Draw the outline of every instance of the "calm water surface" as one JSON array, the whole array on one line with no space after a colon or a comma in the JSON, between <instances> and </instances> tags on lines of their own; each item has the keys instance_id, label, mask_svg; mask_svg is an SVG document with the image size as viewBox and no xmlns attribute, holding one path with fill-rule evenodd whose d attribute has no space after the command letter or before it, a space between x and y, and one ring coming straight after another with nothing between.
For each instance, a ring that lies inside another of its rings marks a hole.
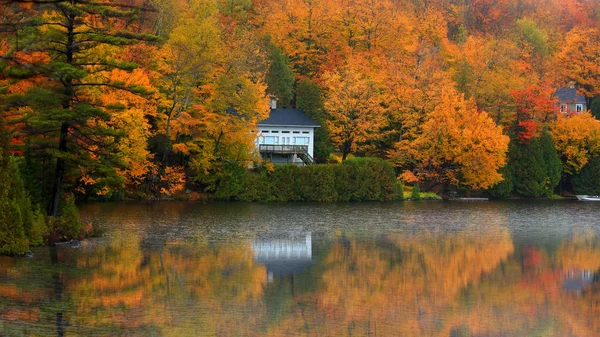
<instances>
[{"instance_id":1,"label":"calm water surface","mask_svg":"<svg viewBox=\"0 0 600 337\"><path fill-rule=\"evenodd\" d=\"M33 258L0 258L0 336L456 336L600 336L600 203L523 201L466 203L450 202L333 204L207 204L182 202L94 204L82 207L83 218L106 230L103 237L84 241L80 247L35 248Z\"/></svg>"}]
</instances>

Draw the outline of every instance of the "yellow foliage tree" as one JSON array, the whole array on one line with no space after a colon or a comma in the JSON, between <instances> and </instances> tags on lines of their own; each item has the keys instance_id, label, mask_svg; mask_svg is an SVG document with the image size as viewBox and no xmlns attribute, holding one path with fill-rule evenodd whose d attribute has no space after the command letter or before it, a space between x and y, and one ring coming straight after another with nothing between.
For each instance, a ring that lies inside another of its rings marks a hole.
<instances>
[{"instance_id":1,"label":"yellow foliage tree","mask_svg":"<svg viewBox=\"0 0 600 337\"><path fill-rule=\"evenodd\" d=\"M325 108L330 117L328 124L332 141L342 152L342 160L345 160L348 154L354 151L365 149L369 142L380 137L380 129L383 125L385 110L382 105L382 98L376 82L362 69L358 65L359 60L351 61L336 71L325 75L324 83L326 90Z\"/></svg>"},{"instance_id":2,"label":"yellow foliage tree","mask_svg":"<svg viewBox=\"0 0 600 337\"><path fill-rule=\"evenodd\" d=\"M463 95L452 89L443 92L440 103L432 112L428 113L417 137L413 140L402 140L396 144L396 149L389 153L390 158L399 166L408 170L402 176L408 179L413 178L438 184L443 183L458 184L475 188L487 188L502 180L502 176L497 170L505 164L509 139L486 113L478 111L473 101L464 99Z\"/></svg>"},{"instance_id":3,"label":"yellow foliage tree","mask_svg":"<svg viewBox=\"0 0 600 337\"><path fill-rule=\"evenodd\" d=\"M600 123L588 112L570 117L560 115L558 119L551 125L550 132L553 138L555 146L563 161L564 172L571 174L576 174L587 164L590 158L600 155Z\"/></svg>"}]
</instances>

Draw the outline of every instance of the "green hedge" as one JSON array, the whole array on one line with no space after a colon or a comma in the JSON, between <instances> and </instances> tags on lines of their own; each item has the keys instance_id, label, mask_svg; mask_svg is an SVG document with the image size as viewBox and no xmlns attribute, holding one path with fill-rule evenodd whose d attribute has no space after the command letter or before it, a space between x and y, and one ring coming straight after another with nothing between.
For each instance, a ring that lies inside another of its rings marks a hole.
<instances>
[{"instance_id":1,"label":"green hedge","mask_svg":"<svg viewBox=\"0 0 600 337\"><path fill-rule=\"evenodd\" d=\"M264 168L251 170L232 164L227 165L216 190L215 197L220 200L253 201L313 201L324 202L347 201L382 201L397 200L403 198L402 187L397 181L395 172L391 165L383 160L372 158L354 158L345 161L341 164L329 164L306 166L300 167L291 165L275 166L274 172L267 172Z\"/></svg>"}]
</instances>

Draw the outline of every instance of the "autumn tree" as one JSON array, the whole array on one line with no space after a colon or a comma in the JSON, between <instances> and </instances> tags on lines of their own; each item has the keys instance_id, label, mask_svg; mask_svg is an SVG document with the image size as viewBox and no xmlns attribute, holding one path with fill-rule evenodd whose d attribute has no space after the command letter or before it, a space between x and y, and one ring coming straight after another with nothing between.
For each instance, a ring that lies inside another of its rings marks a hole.
<instances>
[{"instance_id":1,"label":"autumn tree","mask_svg":"<svg viewBox=\"0 0 600 337\"><path fill-rule=\"evenodd\" d=\"M551 126L550 131L557 151L562 161L565 173L572 175L577 173L589 162L590 158L600 155L600 124L589 112L567 117L561 115Z\"/></svg>"},{"instance_id":2,"label":"autumn tree","mask_svg":"<svg viewBox=\"0 0 600 337\"><path fill-rule=\"evenodd\" d=\"M405 170L402 176L407 181L421 181L428 182L433 185L444 184L462 185L477 189L490 187L502 180L502 175L497 171L506 163L506 153L509 140L485 112L478 111L473 101L464 99L464 95L449 89L443 93L442 98L437 107L428 114L419 134L413 141L407 142L402 141L397 143L396 149L389 153L390 159L394 161L396 165Z\"/></svg>"},{"instance_id":3,"label":"autumn tree","mask_svg":"<svg viewBox=\"0 0 600 337\"><path fill-rule=\"evenodd\" d=\"M335 28L333 12L331 10L332 2L320 0L290 0L292 1L264 2L257 1L256 9L257 14L254 20L261 28L263 32L271 36L275 45L281 48L284 53L289 56L292 70L302 78L313 78L319 76L323 71L332 69L334 65L340 61L342 52L340 46L343 42L339 40Z\"/></svg>"},{"instance_id":4,"label":"autumn tree","mask_svg":"<svg viewBox=\"0 0 600 337\"><path fill-rule=\"evenodd\" d=\"M592 28L576 28L568 32L562 45L561 51L557 55L558 62L561 66L562 74L565 82L572 80L576 82L581 93L589 99L600 94L600 54L600 29L596 27Z\"/></svg>"},{"instance_id":5,"label":"autumn tree","mask_svg":"<svg viewBox=\"0 0 600 337\"><path fill-rule=\"evenodd\" d=\"M181 14L178 23L171 33L168 40L160 49L156 79L157 85L160 89L159 110L159 120L164 136L163 143L160 150L160 160L163 166L167 165L168 156L172 151L172 143L177 137L177 133L181 131L181 123L180 118L191 106L195 101L194 91L200 81L204 81L211 76L212 67L217 51L219 35L217 16L218 12L216 2L199 0L190 2ZM175 125L175 135L172 129Z\"/></svg>"},{"instance_id":6,"label":"autumn tree","mask_svg":"<svg viewBox=\"0 0 600 337\"><path fill-rule=\"evenodd\" d=\"M333 144L341 151L343 161L352 152L363 150L367 148L369 142L380 137L379 131L384 120L384 109L376 82L356 64L349 63L339 69L326 75L324 81L325 91L325 108L330 118L327 123Z\"/></svg>"},{"instance_id":7,"label":"autumn tree","mask_svg":"<svg viewBox=\"0 0 600 337\"><path fill-rule=\"evenodd\" d=\"M516 119L514 123L515 136L519 142L527 144L533 137L539 137L543 128L556 118L556 107L557 103L553 95L554 89L548 85L530 85L523 89L513 91L514 103L516 111Z\"/></svg>"},{"instance_id":8,"label":"autumn tree","mask_svg":"<svg viewBox=\"0 0 600 337\"><path fill-rule=\"evenodd\" d=\"M215 59L210 65L210 73L194 89L192 97L194 101L189 110L181 114L178 119L180 140L175 146L177 151L189 156L189 167L194 171L194 179L210 189L215 188L215 182L223 171L224 164L231 163L246 166L251 162L261 161L255 145L255 129L258 121L267 118L269 109L266 91L267 87L264 81L267 68L266 56L261 49L260 39L253 33L234 23L227 25L219 25L219 38L215 40Z\"/></svg>"},{"instance_id":9,"label":"autumn tree","mask_svg":"<svg viewBox=\"0 0 600 337\"><path fill-rule=\"evenodd\" d=\"M116 69L131 70L137 66L118 55L124 46L143 40L153 40L151 36L132 32L129 28L131 21L139 11L138 7L114 3L103 4L75 1L58 1L56 2L35 4L24 21L3 26L15 30L15 35L11 42L11 48L2 58L8 65L4 72L5 76L16 78L43 77L43 82L20 93L7 97L5 107L22 110L26 116L31 135L37 135L48 143L48 147L44 150L51 152L55 161L52 188L48 201L48 215L57 216L64 183L78 177L78 165L85 165L100 162L101 175L110 174L119 163L112 155L114 148L106 144L118 144L119 133L111 130L106 124L111 114L96 99L93 88L110 87L143 94L144 88L112 80L109 74Z\"/></svg>"}]
</instances>

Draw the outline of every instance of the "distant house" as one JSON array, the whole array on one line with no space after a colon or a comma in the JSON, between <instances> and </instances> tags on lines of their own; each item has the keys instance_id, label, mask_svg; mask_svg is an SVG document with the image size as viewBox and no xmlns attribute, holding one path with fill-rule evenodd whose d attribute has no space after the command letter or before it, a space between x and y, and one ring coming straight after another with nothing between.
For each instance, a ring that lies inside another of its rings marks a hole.
<instances>
[{"instance_id":1,"label":"distant house","mask_svg":"<svg viewBox=\"0 0 600 337\"><path fill-rule=\"evenodd\" d=\"M270 114L268 118L258 123L257 147L262 157L268 159L275 164L285 164L308 165L313 163L314 149L314 129L321 126L303 112L297 109L283 108L277 108L277 102L272 98Z\"/></svg>"},{"instance_id":2,"label":"distant house","mask_svg":"<svg viewBox=\"0 0 600 337\"><path fill-rule=\"evenodd\" d=\"M574 82L570 82L568 87L563 87L556 90L555 95L557 97L559 105L559 109L561 113L581 113L587 111L587 105L586 100L584 96L578 94L577 90Z\"/></svg>"}]
</instances>

